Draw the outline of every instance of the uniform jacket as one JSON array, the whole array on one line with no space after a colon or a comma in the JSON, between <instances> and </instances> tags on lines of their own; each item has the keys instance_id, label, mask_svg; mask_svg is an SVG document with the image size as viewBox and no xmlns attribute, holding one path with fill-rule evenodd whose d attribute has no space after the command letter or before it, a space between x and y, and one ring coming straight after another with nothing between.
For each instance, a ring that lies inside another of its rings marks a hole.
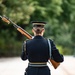
<instances>
[{"instance_id":1,"label":"uniform jacket","mask_svg":"<svg viewBox=\"0 0 75 75\"><path fill-rule=\"evenodd\" d=\"M39 36L35 36L33 39L29 40L27 40L27 41L23 43L22 54L21 55L21 59L24 60L28 59L30 63L31 62L47 62L50 57L49 56L49 47L47 39L43 38L45 37ZM57 62L63 62L64 60L64 59L63 55L59 53L59 51L56 47L53 41L50 39L51 47L52 52L51 50L52 54L51 52L53 59Z\"/></svg>"}]
</instances>

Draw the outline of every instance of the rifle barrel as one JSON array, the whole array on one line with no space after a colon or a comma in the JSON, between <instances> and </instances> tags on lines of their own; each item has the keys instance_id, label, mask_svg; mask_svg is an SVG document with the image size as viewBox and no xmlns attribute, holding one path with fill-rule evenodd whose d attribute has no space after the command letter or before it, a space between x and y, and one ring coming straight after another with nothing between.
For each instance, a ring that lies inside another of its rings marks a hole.
<instances>
[{"instance_id":1,"label":"rifle barrel","mask_svg":"<svg viewBox=\"0 0 75 75\"><path fill-rule=\"evenodd\" d=\"M12 23L15 28L18 28L19 26L8 18L9 17L3 16L5 18Z\"/></svg>"}]
</instances>

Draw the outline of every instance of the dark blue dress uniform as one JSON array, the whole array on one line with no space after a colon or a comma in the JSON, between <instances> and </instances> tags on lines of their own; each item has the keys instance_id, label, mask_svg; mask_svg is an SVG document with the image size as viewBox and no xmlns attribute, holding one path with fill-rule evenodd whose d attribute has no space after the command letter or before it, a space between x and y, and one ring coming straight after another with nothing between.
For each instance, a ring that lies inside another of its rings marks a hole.
<instances>
[{"instance_id":1,"label":"dark blue dress uniform","mask_svg":"<svg viewBox=\"0 0 75 75\"><path fill-rule=\"evenodd\" d=\"M45 37L40 36L36 36L31 40L27 40L26 43L23 44L22 54L21 55L22 60L24 60L28 59L29 61L29 62L33 63L47 63L50 57L49 54L49 47L47 39L43 38ZM31 67L30 65L30 63L26 70L25 75L51 75L50 72L50 70L46 64L45 65L43 64L43 66L39 65L41 66L33 65L31 63ZM61 55L55 45L51 39L50 40L51 45L52 55L53 59L58 62L63 62L64 58L63 59L63 55Z\"/></svg>"}]
</instances>

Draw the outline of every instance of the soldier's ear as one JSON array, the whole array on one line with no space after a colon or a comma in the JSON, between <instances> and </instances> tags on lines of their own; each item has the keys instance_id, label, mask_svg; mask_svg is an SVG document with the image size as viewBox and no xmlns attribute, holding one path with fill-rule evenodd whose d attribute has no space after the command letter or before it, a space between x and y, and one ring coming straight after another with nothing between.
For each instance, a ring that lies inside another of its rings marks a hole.
<instances>
[{"instance_id":1,"label":"soldier's ear","mask_svg":"<svg viewBox=\"0 0 75 75\"><path fill-rule=\"evenodd\" d=\"M44 27L42 31L45 32L45 31Z\"/></svg>"},{"instance_id":2,"label":"soldier's ear","mask_svg":"<svg viewBox=\"0 0 75 75\"><path fill-rule=\"evenodd\" d=\"M34 33L34 29L32 29L33 34Z\"/></svg>"},{"instance_id":3,"label":"soldier's ear","mask_svg":"<svg viewBox=\"0 0 75 75\"><path fill-rule=\"evenodd\" d=\"M33 32L34 32L33 28L32 31Z\"/></svg>"}]
</instances>

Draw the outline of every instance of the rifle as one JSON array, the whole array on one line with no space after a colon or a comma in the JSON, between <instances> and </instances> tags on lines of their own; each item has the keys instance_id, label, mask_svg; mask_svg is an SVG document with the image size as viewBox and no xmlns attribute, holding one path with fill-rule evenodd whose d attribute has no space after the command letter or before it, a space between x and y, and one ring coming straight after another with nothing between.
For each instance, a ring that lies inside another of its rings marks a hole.
<instances>
[{"instance_id":1,"label":"rifle","mask_svg":"<svg viewBox=\"0 0 75 75\"><path fill-rule=\"evenodd\" d=\"M8 24L12 23L13 25L18 31L29 39L32 39L32 35L31 35L25 30L16 24L8 18L5 16L0 16L4 22L8 23Z\"/></svg>"},{"instance_id":2,"label":"rifle","mask_svg":"<svg viewBox=\"0 0 75 75\"><path fill-rule=\"evenodd\" d=\"M5 16L1 16L0 14L0 16L4 22L8 23L8 24L12 23L13 25L18 31L29 39L32 39L33 38L32 35L31 35L25 30L16 24L8 18ZM49 59L51 63L55 69L60 65L60 62L57 62L51 59Z\"/></svg>"}]
</instances>

